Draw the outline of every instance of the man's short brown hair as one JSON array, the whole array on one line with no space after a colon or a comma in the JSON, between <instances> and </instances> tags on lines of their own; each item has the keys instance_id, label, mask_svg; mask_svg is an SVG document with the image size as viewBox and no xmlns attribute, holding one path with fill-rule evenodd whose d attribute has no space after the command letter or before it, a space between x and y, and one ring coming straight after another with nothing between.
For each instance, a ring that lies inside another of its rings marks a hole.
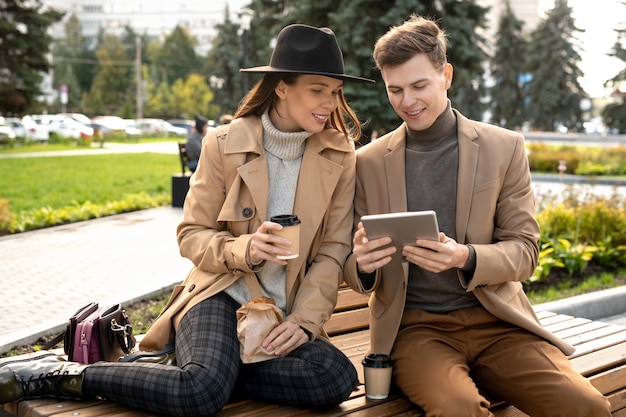
<instances>
[{"instance_id":1,"label":"man's short brown hair","mask_svg":"<svg viewBox=\"0 0 626 417\"><path fill-rule=\"evenodd\" d=\"M414 14L410 18L400 25L393 27L377 41L374 48L373 55L377 67L380 71L386 66L394 66L403 64L419 53L426 53L435 68L442 70L447 62L446 54L447 44L445 32L432 20Z\"/></svg>"}]
</instances>

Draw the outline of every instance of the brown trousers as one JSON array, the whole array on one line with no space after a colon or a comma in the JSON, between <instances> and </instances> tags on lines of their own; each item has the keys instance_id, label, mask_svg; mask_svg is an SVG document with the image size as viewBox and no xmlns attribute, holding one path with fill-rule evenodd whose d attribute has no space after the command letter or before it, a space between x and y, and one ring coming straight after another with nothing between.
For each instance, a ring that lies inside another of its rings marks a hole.
<instances>
[{"instance_id":1,"label":"brown trousers","mask_svg":"<svg viewBox=\"0 0 626 417\"><path fill-rule=\"evenodd\" d=\"M610 417L610 403L589 381L574 370L566 356L557 348L534 334L496 318L481 307L458 310L449 314L433 314L418 309L406 311L392 352L394 381L408 398L423 409L428 417L463 417L494 416L488 409L490 402L481 392L488 392L512 404L532 417L550 416L577 417Z\"/></svg>"}]
</instances>

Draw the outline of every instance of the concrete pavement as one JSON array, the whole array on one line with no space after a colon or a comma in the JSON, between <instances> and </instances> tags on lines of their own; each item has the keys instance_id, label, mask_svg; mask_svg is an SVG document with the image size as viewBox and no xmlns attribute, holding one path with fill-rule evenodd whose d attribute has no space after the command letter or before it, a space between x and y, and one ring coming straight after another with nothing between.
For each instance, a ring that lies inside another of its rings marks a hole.
<instances>
[{"instance_id":1,"label":"concrete pavement","mask_svg":"<svg viewBox=\"0 0 626 417\"><path fill-rule=\"evenodd\" d=\"M13 347L34 342L41 336L62 330L70 316L80 307L91 301L109 304L120 302L126 305L150 295L170 291L173 285L183 280L191 265L190 261L180 257L176 240L176 227L182 216L182 208L161 207L72 224L0 237L0 352L5 352Z\"/></svg>"}]
</instances>

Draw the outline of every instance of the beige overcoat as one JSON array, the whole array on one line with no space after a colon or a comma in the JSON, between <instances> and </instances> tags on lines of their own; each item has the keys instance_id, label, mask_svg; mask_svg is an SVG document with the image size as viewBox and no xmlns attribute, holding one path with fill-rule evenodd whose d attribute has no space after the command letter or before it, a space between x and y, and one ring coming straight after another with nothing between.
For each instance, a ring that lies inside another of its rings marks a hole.
<instances>
[{"instance_id":1,"label":"beige overcoat","mask_svg":"<svg viewBox=\"0 0 626 417\"><path fill-rule=\"evenodd\" d=\"M468 286L460 270L458 276L460 284L468 291L472 291L483 306L496 317L531 331L554 344L566 354L573 354L574 348L542 327L520 283L532 275L537 265L539 228L535 218L535 199L522 135L490 125L469 120L455 111L458 123L459 162L456 207L456 234L458 243L471 243L476 252L476 269ZM407 211L407 201L405 177L405 137L406 127L403 123L399 128L374 142L357 150L357 173L355 203L355 225L363 214L370 214ZM389 354L398 331L405 304L408 275L408 263L389 264L378 271L373 288L364 288L357 274L355 257L351 254L345 267L345 281L354 289L362 293L371 293L370 302L371 348L373 352Z\"/></svg>"},{"instance_id":2,"label":"beige overcoat","mask_svg":"<svg viewBox=\"0 0 626 417\"><path fill-rule=\"evenodd\" d=\"M204 137L199 166L190 179L190 189L184 203L183 219L178 227L177 236L181 255L191 260L194 265L181 285L175 288L165 309L150 328L141 343L140 349L146 351L159 350L173 338L180 320L191 307L225 289L239 278L254 273L246 261L246 252L251 236L267 217L268 189L268 167L262 141L263 133L261 119L257 117L237 118L232 123L208 132ZM342 279L342 266L351 249L355 164L354 144L337 131L328 129L307 139L295 195L294 212L301 219L300 257L289 261L286 270L287 320L293 321L310 333L313 338L325 334L322 327L332 313L336 302L338 286Z\"/></svg>"}]
</instances>

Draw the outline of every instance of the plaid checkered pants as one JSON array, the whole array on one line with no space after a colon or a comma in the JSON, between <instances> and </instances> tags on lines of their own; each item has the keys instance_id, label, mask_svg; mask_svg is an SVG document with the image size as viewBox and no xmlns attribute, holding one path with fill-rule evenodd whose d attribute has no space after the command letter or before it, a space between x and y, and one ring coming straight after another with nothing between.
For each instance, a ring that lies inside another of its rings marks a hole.
<instances>
[{"instance_id":1,"label":"plaid checkered pants","mask_svg":"<svg viewBox=\"0 0 626 417\"><path fill-rule=\"evenodd\" d=\"M326 340L320 339L304 344L287 356L259 363L242 365L239 356L239 344L236 333L236 310L240 305L226 294L220 293L196 305L182 318L176 337L177 366L166 366L157 364L102 362L92 365L85 370L83 393L87 395L98 396L123 404L151 412L175 416L202 416L213 415L223 408L235 391L253 399L295 406L326 407L337 404L348 398L351 392L358 383L356 371L346 356Z\"/></svg>"}]
</instances>

